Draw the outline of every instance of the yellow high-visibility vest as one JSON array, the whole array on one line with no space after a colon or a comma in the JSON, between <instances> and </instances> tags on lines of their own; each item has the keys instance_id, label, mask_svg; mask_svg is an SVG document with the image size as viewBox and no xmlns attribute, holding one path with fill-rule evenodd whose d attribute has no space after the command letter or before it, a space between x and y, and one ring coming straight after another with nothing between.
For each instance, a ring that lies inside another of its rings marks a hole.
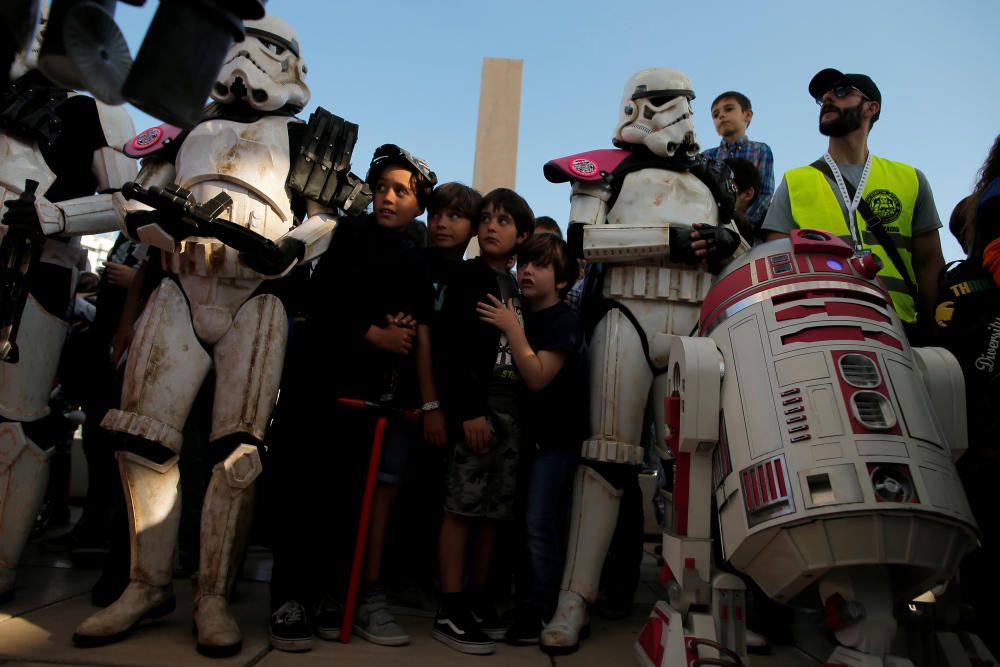
<instances>
[{"instance_id":1,"label":"yellow high-visibility vest","mask_svg":"<svg viewBox=\"0 0 1000 667\"><path fill-rule=\"evenodd\" d=\"M912 219L919 188L916 170L909 165L880 158L872 155L872 162L863 197L874 213L880 217L886 230L896 247L911 281L917 284L912 262ZM813 166L805 166L788 171L785 175L791 206L791 213L798 227L822 230L835 234L853 247L854 243L844 214L841 208L839 189L831 185L824 174ZM882 260L883 267L878 274L887 287L895 309L903 322L912 323L916 321L915 303L903 277L883 247L869 230L863 216L856 214L862 245L870 250Z\"/></svg>"}]
</instances>

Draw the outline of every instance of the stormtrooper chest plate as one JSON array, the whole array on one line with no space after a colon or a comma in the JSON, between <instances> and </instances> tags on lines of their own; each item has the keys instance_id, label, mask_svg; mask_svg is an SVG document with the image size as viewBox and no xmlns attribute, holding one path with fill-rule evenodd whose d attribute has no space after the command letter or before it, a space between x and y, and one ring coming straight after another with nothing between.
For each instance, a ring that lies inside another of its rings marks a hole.
<instances>
[{"instance_id":1,"label":"stormtrooper chest plate","mask_svg":"<svg viewBox=\"0 0 1000 667\"><path fill-rule=\"evenodd\" d=\"M223 190L234 197L234 210L231 215L231 221L251 227L258 226L262 212L252 210L258 208L239 201L241 193L266 205L271 211L264 217L278 218L290 227L292 216L289 196L285 188L290 166L288 124L295 120L289 117L270 116L251 123L243 123L222 119L215 119L198 124L185 139L178 153L176 161L177 183L183 187L192 191L200 202ZM258 224L252 224L248 217L258 218Z\"/></svg>"},{"instance_id":2,"label":"stormtrooper chest plate","mask_svg":"<svg viewBox=\"0 0 1000 667\"><path fill-rule=\"evenodd\" d=\"M607 224L642 227L690 226L695 223L716 225L718 220L717 206L710 190L695 176L689 173L652 168L647 168L630 173L625 177L618 197L607 215Z\"/></svg>"}]
</instances>

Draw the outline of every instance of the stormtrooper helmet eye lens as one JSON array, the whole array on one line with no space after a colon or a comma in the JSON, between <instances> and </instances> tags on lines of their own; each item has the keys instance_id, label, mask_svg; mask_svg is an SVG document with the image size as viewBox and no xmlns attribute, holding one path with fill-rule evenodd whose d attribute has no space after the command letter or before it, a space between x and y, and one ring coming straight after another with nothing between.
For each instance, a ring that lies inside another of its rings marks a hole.
<instances>
[{"instance_id":1,"label":"stormtrooper helmet eye lens","mask_svg":"<svg viewBox=\"0 0 1000 667\"><path fill-rule=\"evenodd\" d=\"M649 98L649 102L652 106L657 107L661 107L674 100L678 96L660 96Z\"/></svg>"},{"instance_id":2,"label":"stormtrooper helmet eye lens","mask_svg":"<svg viewBox=\"0 0 1000 667\"><path fill-rule=\"evenodd\" d=\"M261 38L258 39L265 48L265 49L269 51L275 55L281 55L285 51L284 47L268 40Z\"/></svg>"}]
</instances>

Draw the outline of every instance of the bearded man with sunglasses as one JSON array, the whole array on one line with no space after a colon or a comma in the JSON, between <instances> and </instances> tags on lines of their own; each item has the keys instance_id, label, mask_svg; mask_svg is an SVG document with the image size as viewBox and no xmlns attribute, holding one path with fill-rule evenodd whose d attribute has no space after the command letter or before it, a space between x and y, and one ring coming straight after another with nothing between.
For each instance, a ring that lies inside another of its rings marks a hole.
<instances>
[{"instance_id":1,"label":"bearded man with sunglasses","mask_svg":"<svg viewBox=\"0 0 1000 667\"><path fill-rule=\"evenodd\" d=\"M880 91L872 79L864 74L846 74L830 67L815 74L807 89L820 107L819 132L829 138L828 150L817 162L788 171L777 189L762 227L768 240L782 238L795 228L821 229L836 234L860 252L877 254L883 266L879 273L906 328L912 344L920 344L922 325L932 321L927 309L936 302L937 278L944 263L937 230L942 226L929 185L923 173L911 166L873 156L868 149L868 136L880 113L882 100Z\"/></svg>"}]
</instances>

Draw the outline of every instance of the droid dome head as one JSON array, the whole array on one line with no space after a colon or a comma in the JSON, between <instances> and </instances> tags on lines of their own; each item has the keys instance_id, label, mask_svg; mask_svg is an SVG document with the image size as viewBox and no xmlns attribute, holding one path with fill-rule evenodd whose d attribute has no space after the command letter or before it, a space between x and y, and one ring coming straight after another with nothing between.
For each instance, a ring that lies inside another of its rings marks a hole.
<instances>
[{"instance_id":1,"label":"droid dome head","mask_svg":"<svg viewBox=\"0 0 1000 667\"><path fill-rule=\"evenodd\" d=\"M301 110L308 102L311 93L304 80L307 69L304 61L301 57L299 42L293 29L284 20L268 14L264 19L245 21L246 40L234 44L227 55L212 92L212 99L224 104L242 101L254 108L263 111L272 111L288 106Z\"/></svg>"},{"instance_id":2,"label":"droid dome head","mask_svg":"<svg viewBox=\"0 0 1000 667\"><path fill-rule=\"evenodd\" d=\"M626 84L619 110L620 115L613 141L616 146L626 148L630 145L644 145L655 154L664 157L694 156L700 151L695 133L690 102L695 96L689 79L682 72L667 68L650 68L633 75Z\"/></svg>"}]
</instances>

